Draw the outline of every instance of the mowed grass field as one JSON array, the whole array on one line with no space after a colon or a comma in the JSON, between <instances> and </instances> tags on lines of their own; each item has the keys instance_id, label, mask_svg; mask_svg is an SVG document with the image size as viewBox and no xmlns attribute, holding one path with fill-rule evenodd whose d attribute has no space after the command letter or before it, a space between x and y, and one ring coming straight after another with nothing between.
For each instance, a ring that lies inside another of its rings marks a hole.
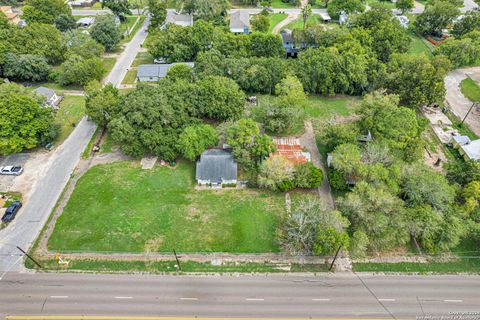
<instances>
[{"instance_id":1,"label":"mowed grass field","mask_svg":"<svg viewBox=\"0 0 480 320\"><path fill-rule=\"evenodd\" d=\"M152 170L142 170L137 162L118 162L112 164L93 167L78 181L75 189L64 211L57 221L54 232L49 240L48 246L50 250L65 252L74 251L97 252L171 252L174 248L179 252L223 252L242 253L279 252L279 247L276 238L276 232L280 217L285 213L285 202L282 194L247 189L241 190L194 190L194 164L181 162L176 169L157 166Z\"/></svg>"}]
</instances>

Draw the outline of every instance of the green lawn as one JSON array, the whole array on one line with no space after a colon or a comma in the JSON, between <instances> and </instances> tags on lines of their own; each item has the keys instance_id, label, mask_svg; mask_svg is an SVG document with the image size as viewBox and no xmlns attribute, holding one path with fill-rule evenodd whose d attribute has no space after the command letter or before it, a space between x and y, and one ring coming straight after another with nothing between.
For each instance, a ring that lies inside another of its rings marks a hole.
<instances>
[{"instance_id":1,"label":"green lawn","mask_svg":"<svg viewBox=\"0 0 480 320\"><path fill-rule=\"evenodd\" d=\"M122 79L122 84L134 84L136 79L137 71L136 69L129 69L129 70L126 74L123 80Z\"/></svg>"},{"instance_id":2,"label":"green lawn","mask_svg":"<svg viewBox=\"0 0 480 320\"><path fill-rule=\"evenodd\" d=\"M335 115L346 116L350 114L353 110L358 98L350 96L339 96L331 98L318 95L312 95L308 97L308 103L305 110L307 116L313 118L319 118L326 119L331 117Z\"/></svg>"},{"instance_id":3,"label":"green lawn","mask_svg":"<svg viewBox=\"0 0 480 320\"><path fill-rule=\"evenodd\" d=\"M323 22L320 15L314 14L313 14L307 18L307 27L314 26L312 25L322 24ZM303 29L304 25L303 19L304 18L300 17L286 26L286 28L293 30L294 29Z\"/></svg>"},{"instance_id":4,"label":"green lawn","mask_svg":"<svg viewBox=\"0 0 480 320\"><path fill-rule=\"evenodd\" d=\"M127 29L131 31L132 27L137 19L138 17L138 15L127 15L126 17L126 21L121 23L120 26L120 30L123 35Z\"/></svg>"},{"instance_id":5,"label":"green lawn","mask_svg":"<svg viewBox=\"0 0 480 320\"><path fill-rule=\"evenodd\" d=\"M108 75L113 68L116 62L116 58L110 57L102 57L102 66L104 67L105 71L104 75Z\"/></svg>"},{"instance_id":6,"label":"green lawn","mask_svg":"<svg viewBox=\"0 0 480 320\"><path fill-rule=\"evenodd\" d=\"M419 55L423 53L428 57L433 57L432 51L434 46L429 43L429 42L415 34L411 33L410 32L409 36L411 40L410 46L408 52L409 54L414 55Z\"/></svg>"},{"instance_id":7,"label":"green lawn","mask_svg":"<svg viewBox=\"0 0 480 320\"><path fill-rule=\"evenodd\" d=\"M274 13L269 16L270 23L268 32L271 33L276 25L278 24L285 19L288 15L284 13Z\"/></svg>"},{"instance_id":8,"label":"green lawn","mask_svg":"<svg viewBox=\"0 0 480 320\"><path fill-rule=\"evenodd\" d=\"M467 79L462 80L460 84L460 88L465 97L471 101L480 103L480 87L475 81L470 78L465 78Z\"/></svg>"},{"instance_id":9,"label":"green lawn","mask_svg":"<svg viewBox=\"0 0 480 320\"><path fill-rule=\"evenodd\" d=\"M414 263L413 262L391 263L353 263L353 270L356 272L391 272L414 273L441 273L443 274L465 272L472 273L480 273L480 260L478 257L469 259L465 258L449 262Z\"/></svg>"},{"instance_id":10,"label":"green lawn","mask_svg":"<svg viewBox=\"0 0 480 320\"><path fill-rule=\"evenodd\" d=\"M296 8L296 6L289 3L288 2L286 3L281 0L272 0L272 8L278 8L282 9L287 8Z\"/></svg>"},{"instance_id":11,"label":"green lawn","mask_svg":"<svg viewBox=\"0 0 480 320\"><path fill-rule=\"evenodd\" d=\"M396 7L394 3L388 0L384 1L374 0L367 0L368 5L372 7L373 6L382 6L389 9L393 9Z\"/></svg>"},{"instance_id":12,"label":"green lawn","mask_svg":"<svg viewBox=\"0 0 480 320\"><path fill-rule=\"evenodd\" d=\"M132 67L137 67L142 64L152 64L153 62L153 57L147 52L141 52L139 53L138 53L134 60L132 64Z\"/></svg>"},{"instance_id":13,"label":"green lawn","mask_svg":"<svg viewBox=\"0 0 480 320\"><path fill-rule=\"evenodd\" d=\"M179 252L228 252L237 253L260 252L278 252L280 248L275 237L279 218L285 211L283 195L268 192L247 189L241 190L194 190L194 165L182 161L176 169L157 166L152 170L142 170L136 162L118 162L112 164L92 167L79 181L63 213L58 220L48 244L49 249L56 251L127 252L170 252L174 248Z\"/></svg>"},{"instance_id":14,"label":"green lawn","mask_svg":"<svg viewBox=\"0 0 480 320\"><path fill-rule=\"evenodd\" d=\"M55 117L56 122L60 125L60 134L56 139L55 144L61 144L70 134L74 128L73 124L77 124L84 115L85 113L85 96L77 96L65 95L60 103L59 108L56 112Z\"/></svg>"}]
</instances>

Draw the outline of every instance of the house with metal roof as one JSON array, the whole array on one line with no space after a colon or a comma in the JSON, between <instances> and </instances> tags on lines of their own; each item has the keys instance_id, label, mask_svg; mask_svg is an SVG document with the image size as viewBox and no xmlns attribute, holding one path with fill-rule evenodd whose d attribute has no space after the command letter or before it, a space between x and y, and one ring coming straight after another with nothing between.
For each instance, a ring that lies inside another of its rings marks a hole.
<instances>
[{"instance_id":1,"label":"house with metal roof","mask_svg":"<svg viewBox=\"0 0 480 320\"><path fill-rule=\"evenodd\" d=\"M189 14L180 14L176 12L172 11L168 11L164 22L161 27L162 28L166 26L168 24L174 24L176 25L185 27L186 26L193 26L193 15Z\"/></svg>"},{"instance_id":2,"label":"house with metal roof","mask_svg":"<svg viewBox=\"0 0 480 320\"><path fill-rule=\"evenodd\" d=\"M311 160L311 154L303 150L299 139L294 137L274 137L273 140L276 146L276 151L269 156L272 157L281 156L294 165L310 162Z\"/></svg>"},{"instance_id":3,"label":"house with metal roof","mask_svg":"<svg viewBox=\"0 0 480 320\"><path fill-rule=\"evenodd\" d=\"M196 164L196 180L198 184L203 185L220 186L224 185L237 184L237 165L232 154L228 151L224 149L210 149L203 152Z\"/></svg>"},{"instance_id":4,"label":"house with metal roof","mask_svg":"<svg viewBox=\"0 0 480 320\"><path fill-rule=\"evenodd\" d=\"M480 139L472 141L468 136L453 136L451 140L453 147L459 150L459 152L464 158L467 162L469 160L480 161Z\"/></svg>"},{"instance_id":5,"label":"house with metal roof","mask_svg":"<svg viewBox=\"0 0 480 320\"><path fill-rule=\"evenodd\" d=\"M230 31L234 33L241 33L248 34L250 31L250 15L248 11L242 10L238 10L233 12L230 14Z\"/></svg>"},{"instance_id":6,"label":"house with metal roof","mask_svg":"<svg viewBox=\"0 0 480 320\"><path fill-rule=\"evenodd\" d=\"M139 65L137 69L137 81L142 82L157 82L163 78L165 78L167 74L169 69L173 66L177 64L184 64L193 67L195 63L189 62L183 63L161 64L147 64Z\"/></svg>"},{"instance_id":7,"label":"house with metal roof","mask_svg":"<svg viewBox=\"0 0 480 320\"><path fill-rule=\"evenodd\" d=\"M48 106L52 108L56 109L58 105L62 98L61 96L57 96L57 95L54 90L44 87L40 87L32 91L39 95L45 98L45 106Z\"/></svg>"},{"instance_id":8,"label":"house with metal roof","mask_svg":"<svg viewBox=\"0 0 480 320\"><path fill-rule=\"evenodd\" d=\"M76 22L78 27L84 28L88 28L94 24L95 18L93 17L84 17L82 18L81 18Z\"/></svg>"}]
</instances>

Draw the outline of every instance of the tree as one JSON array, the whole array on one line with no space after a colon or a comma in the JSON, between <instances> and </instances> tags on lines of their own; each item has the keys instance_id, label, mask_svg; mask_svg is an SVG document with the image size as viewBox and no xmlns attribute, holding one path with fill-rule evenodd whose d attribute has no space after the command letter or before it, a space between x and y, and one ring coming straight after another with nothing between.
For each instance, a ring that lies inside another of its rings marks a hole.
<instances>
[{"instance_id":1,"label":"tree","mask_svg":"<svg viewBox=\"0 0 480 320\"><path fill-rule=\"evenodd\" d=\"M302 110L294 106L287 106L277 98L273 103L266 103L263 109L263 113L261 116L261 120L263 123L265 130L270 133L277 134L283 134L288 133L293 130L293 129L303 125L303 116Z\"/></svg>"},{"instance_id":2,"label":"tree","mask_svg":"<svg viewBox=\"0 0 480 320\"><path fill-rule=\"evenodd\" d=\"M296 76L291 75L287 75L283 80L275 86L275 92L278 96L278 100L279 104L283 106L294 107L303 107L307 101L307 97L304 91L302 84Z\"/></svg>"},{"instance_id":3,"label":"tree","mask_svg":"<svg viewBox=\"0 0 480 320\"><path fill-rule=\"evenodd\" d=\"M0 155L7 155L19 152L25 149L31 149L42 143L50 142L55 138L58 132L58 127L54 121L54 116L51 108L43 108L43 99L33 94L22 86L13 83L0 85L0 113L3 115L0 118L0 134L1 138L0 149Z\"/></svg>"},{"instance_id":4,"label":"tree","mask_svg":"<svg viewBox=\"0 0 480 320\"><path fill-rule=\"evenodd\" d=\"M234 149L238 148L243 149L250 147L253 142L254 137L259 134L259 129L256 123L250 118L241 119L230 125L226 129L226 143Z\"/></svg>"},{"instance_id":5,"label":"tree","mask_svg":"<svg viewBox=\"0 0 480 320\"><path fill-rule=\"evenodd\" d=\"M56 16L54 20L54 24L57 29L63 32L71 30L76 28L77 27L75 18L71 15L67 14L61 14L57 16Z\"/></svg>"},{"instance_id":6,"label":"tree","mask_svg":"<svg viewBox=\"0 0 480 320\"><path fill-rule=\"evenodd\" d=\"M251 146L250 150L252 160L257 164L259 164L265 159L273 152L276 150L276 146L271 137L267 135L263 134L259 134L254 137L253 145Z\"/></svg>"},{"instance_id":7,"label":"tree","mask_svg":"<svg viewBox=\"0 0 480 320\"><path fill-rule=\"evenodd\" d=\"M250 19L250 23L252 27L252 30L259 32L268 32L270 23L268 16L261 14L256 14Z\"/></svg>"},{"instance_id":8,"label":"tree","mask_svg":"<svg viewBox=\"0 0 480 320\"><path fill-rule=\"evenodd\" d=\"M387 67L387 77L385 80L388 91L399 95L401 104L413 107L418 107L427 104L443 101L445 94L444 78L450 67L444 64L441 56L436 57L432 60L428 59L425 55L420 55L394 54L390 62Z\"/></svg>"},{"instance_id":9,"label":"tree","mask_svg":"<svg viewBox=\"0 0 480 320\"><path fill-rule=\"evenodd\" d=\"M469 161L458 161L450 162L446 163L447 174L447 178L451 184L459 184L460 186L464 186L468 184L473 181L480 180L480 162L475 161L471 160Z\"/></svg>"},{"instance_id":10,"label":"tree","mask_svg":"<svg viewBox=\"0 0 480 320\"><path fill-rule=\"evenodd\" d=\"M107 8L111 10L113 14L123 21L125 20L125 16L131 14L130 10L131 6L129 1L127 0L104 0L100 3L102 4L102 8Z\"/></svg>"},{"instance_id":11,"label":"tree","mask_svg":"<svg viewBox=\"0 0 480 320\"><path fill-rule=\"evenodd\" d=\"M476 223L480 223L480 180L469 182L462 191L462 196L464 203L464 208L466 212Z\"/></svg>"},{"instance_id":12,"label":"tree","mask_svg":"<svg viewBox=\"0 0 480 320\"><path fill-rule=\"evenodd\" d=\"M225 15L227 11L230 7L230 3L226 0L180 0L182 11L196 15L198 19L209 21L219 20Z\"/></svg>"},{"instance_id":13,"label":"tree","mask_svg":"<svg viewBox=\"0 0 480 320\"><path fill-rule=\"evenodd\" d=\"M314 244L313 253L319 256L327 256L334 255L336 251L340 248L345 248L345 249L349 247L349 238L347 233L342 230L338 230L333 227L321 227L318 231L316 237L316 243Z\"/></svg>"},{"instance_id":14,"label":"tree","mask_svg":"<svg viewBox=\"0 0 480 320\"><path fill-rule=\"evenodd\" d=\"M89 58L85 59L79 56L74 55L62 64L56 76L56 80L59 84L64 85L76 84L85 85L91 81L96 80L100 81L103 77L105 70L103 66L100 58L96 57Z\"/></svg>"},{"instance_id":15,"label":"tree","mask_svg":"<svg viewBox=\"0 0 480 320\"><path fill-rule=\"evenodd\" d=\"M62 33L52 25L32 23L22 28L16 30L10 40L13 46L13 50L12 51L18 54L30 54L44 56L50 64L58 64L64 60L64 48L62 44Z\"/></svg>"},{"instance_id":16,"label":"tree","mask_svg":"<svg viewBox=\"0 0 480 320\"><path fill-rule=\"evenodd\" d=\"M191 126L186 127L180 135L178 145L179 150L182 155L188 160L193 161L205 151L208 147L212 147L216 145L218 141L217 134L216 130L212 126L204 124L199 125Z\"/></svg>"},{"instance_id":17,"label":"tree","mask_svg":"<svg viewBox=\"0 0 480 320\"><path fill-rule=\"evenodd\" d=\"M402 15L406 13L405 12L409 11L414 8L414 1L412 0L397 0L397 1L395 4L396 8L400 10Z\"/></svg>"},{"instance_id":18,"label":"tree","mask_svg":"<svg viewBox=\"0 0 480 320\"><path fill-rule=\"evenodd\" d=\"M459 39L448 38L438 46L435 50L435 55L443 55L447 57L452 62L453 67L458 68L464 66L468 66L474 64L480 57L480 40L473 41L475 40L469 38Z\"/></svg>"},{"instance_id":19,"label":"tree","mask_svg":"<svg viewBox=\"0 0 480 320\"><path fill-rule=\"evenodd\" d=\"M277 35L272 34L255 32L250 35L250 41L251 39L250 48L252 56L261 57L279 57L284 54L284 50L281 38Z\"/></svg>"},{"instance_id":20,"label":"tree","mask_svg":"<svg viewBox=\"0 0 480 320\"><path fill-rule=\"evenodd\" d=\"M167 14L166 6L167 8L166 2L162 0L149 0L148 2L150 17L150 23L148 27L149 31L157 30L164 22Z\"/></svg>"},{"instance_id":21,"label":"tree","mask_svg":"<svg viewBox=\"0 0 480 320\"><path fill-rule=\"evenodd\" d=\"M310 4L308 3L304 5L301 10L303 21L303 29L306 29L308 18L312 13L312 8Z\"/></svg>"},{"instance_id":22,"label":"tree","mask_svg":"<svg viewBox=\"0 0 480 320\"><path fill-rule=\"evenodd\" d=\"M365 182L360 182L354 187L353 191L337 201L339 207L343 214L347 215L355 230L364 232L370 240L369 247L374 250L387 250L407 242L409 233L405 210L403 206L403 201L395 196L384 190L370 185Z\"/></svg>"},{"instance_id":23,"label":"tree","mask_svg":"<svg viewBox=\"0 0 480 320\"><path fill-rule=\"evenodd\" d=\"M372 40L369 44L376 54L379 60L385 62L389 61L392 54L395 53L403 53L407 51L409 47L410 41L407 30L403 27L401 25L398 19L392 19L392 14L391 9L383 7L374 7L374 8L360 15L356 15L354 19L351 19L351 27L360 28L367 30ZM354 32L359 32L359 30L354 30ZM364 37L362 34L360 37Z\"/></svg>"},{"instance_id":24,"label":"tree","mask_svg":"<svg viewBox=\"0 0 480 320\"><path fill-rule=\"evenodd\" d=\"M224 121L230 119L238 119L244 110L245 98L244 94L233 80L226 78L209 76L197 82L198 90L197 94L198 108L200 110L201 114L208 118Z\"/></svg>"},{"instance_id":25,"label":"tree","mask_svg":"<svg viewBox=\"0 0 480 320\"><path fill-rule=\"evenodd\" d=\"M172 66L171 66L167 72L166 78L170 80L176 81L177 80L184 80L189 82L193 80L193 71L191 66L184 64L177 64Z\"/></svg>"},{"instance_id":26,"label":"tree","mask_svg":"<svg viewBox=\"0 0 480 320\"><path fill-rule=\"evenodd\" d=\"M295 171L294 175L295 179L295 185L300 188L317 188L322 184L323 180L323 174L322 170L314 166L311 162L308 162L295 166Z\"/></svg>"},{"instance_id":27,"label":"tree","mask_svg":"<svg viewBox=\"0 0 480 320\"><path fill-rule=\"evenodd\" d=\"M95 21L90 32L93 39L104 46L106 51L110 51L116 47L121 39L122 36L113 16L104 15L106 16L98 16Z\"/></svg>"},{"instance_id":28,"label":"tree","mask_svg":"<svg viewBox=\"0 0 480 320\"><path fill-rule=\"evenodd\" d=\"M3 72L4 76L13 79L20 81L30 81L37 82L46 80L48 76L50 68L45 58L41 56L28 54L24 55L17 55L13 53L7 53L5 56L5 63L3 67Z\"/></svg>"},{"instance_id":29,"label":"tree","mask_svg":"<svg viewBox=\"0 0 480 320\"><path fill-rule=\"evenodd\" d=\"M360 150L358 146L354 144L343 144L336 147L332 154L332 166L337 170L339 170L347 175L355 175L355 170L359 167L361 159L361 154Z\"/></svg>"},{"instance_id":30,"label":"tree","mask_svg":"<svg viewBox=\"0 0 480 320\"><path fill-rule=\"evenodd\" d=\"M426 5L425 10L415 19L414 26L416 31L424 35L440 35L445 28L452 23L454 19L460 15L460 11L455 5L443 0L438 0Z\"/></svg>"},{"instance_id":31,"label":"tree","mask_svg":"<svg viewBox=\"0 0 480 320\"><path fill-rule=\"evenodd\" d=\"M86 113L90 119L92 119L98 126L105 128L108 124L116 115L120 98L118 89L116 88L110 83L103 87L99 81L93 80L87 84L85 88L86 98Z\"/></svg>"},{"instance_id":32,"label":"tree","mask_svg":"<svg viewBox=\"0 0 480 320\"><path fill-rule=\"evenodd\" d=\"M64 46L66 50L66 56L70 57L75 55L80 56L86 59L94 57L100 57L104 52L104 48L101 44L96 41L88 34L86 34L80 30L74 30L63 33L63 40Z\"/></svg>"},{"instance_id":33,"label":"tree","mask_svg":"<svg viewBox=\"0 0 480 320\"><path fill-rule=\"evenodd\" d=\"M466 34L476 30L480 30L480 10L470 10L464 14L462 19L455 21L453 28L451 32L456 38L461 37Z\"/></svg>"},{"instance_id":34,"label":"tree","mask_svg":"<svg viewBox=\"0 0 480 320\"><path fill-rule=\"evenodd\" d=\"M37 23L53 24L56 17L64 14L71 17L71 10L69 5L65 1L61 0L27 0L23 8L23 12L22 17L28 24Z\"/></svg>"},{"instance_id":35,"label":"tree","mask_svg":"<svg viewBox=\"0 0 480 320\"><path fill-rule=\"evenodd\" d=\"M119 103L118 112L108 125L108 129L111 134L114 141L122 146L122 150L127 154L134 157L141 157L147 154L155 155L166 161L172 161L176 159L178 155L178 144L180 135L185 127L198 123L198 120L190 116L187 111L187 103L184 97L167 96L167 93L170 89L167 83L165 86L157 87L146 85L137 86L136 90L130 92L121 98Z\"/></svg>"},{"instance_id":36,"label":"tree","mask_svg":"<svg viewBox=\"0 0 480 320\"><path fill-rule=\"evenodd\" d=\"M322 255L331 253L324 253L324 251L328 251L331 244L325 242L326 238L321 236L322 234L335 233L341 233L340 240L344 245L347 238L343 230L349 226L348 220L341 215L338 211L334 211L328 208L328 206L317 198L304 200L292 204L292 211L283 222L281 227L280 238L281 243L287 252L293 255L310 255L313 253ZM329 229L331 231L324 232Z\"/></svg>"},{"instance_id":37,"label":"tree","mask_svg":"<svg viewBox=\"0 0 480 320\"><path fill-rule=\"evenodd\" d=\"M342 12L344 12L347 14L362 12L365 10L365 4L360 0L330 0L327 6L327 10L330 16L334 19L338 19Z\"/></svg>"},{"instance_id":38,"label":"tree","mask_svg":"<svg viewBox=\"0 0 480 320\"><path fill-rule=\"evenodd\" d=\"M259 169L258 180L258 185L263 188L274 190L281 190L281 185L284 182L289 181L293 181L294 177L294 168L292 164L282 156L273 156L264 161L261 165ZM283 191L289 191L287 190L282 190Z\"/></svg>"},{"instance_id":39,"label":"tree","mask_svg":"<svg viewBox=\"0 0 480 320\"><path fill-rule=\"evenodd\" d=\"M367 236L364 232L360 231L355 231L352 236L350 240L350 244L349 251L351 257L356 259L365 257L369 242L369 240Z\"/></svg>"}]
</instances>

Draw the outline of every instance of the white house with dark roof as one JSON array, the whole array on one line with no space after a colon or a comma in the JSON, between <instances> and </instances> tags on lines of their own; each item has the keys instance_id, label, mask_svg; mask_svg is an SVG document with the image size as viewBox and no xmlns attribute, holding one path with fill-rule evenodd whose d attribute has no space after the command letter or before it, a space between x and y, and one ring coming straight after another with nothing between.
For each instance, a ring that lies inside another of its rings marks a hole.
<instances>
[{"instance_id":1,"label":"white house with dark roof","mask_svg":"<svg viewBox=\"0 0 480 320\"><path fill-rule=\"evenodd\" d=\"M176 25L185 27L186 26L193 26L193 15L189 14L180 14L176 12L172 11L168 11L164 22L161 27L162 28L166 26L168 24L174 24Z\"/></svg>"},{"instance_id":2,"label":"white house with dark roof","mask_svg":"<svg viewBox=\"0 0 480 320\"><path fill-rule=\"evenodd\" d=\"M32 91L39 95L45 98L45 106L50 106L50 107L55 109L57 108L60 101L61 101L62 97L57 95L54 90L44 87L40 87Z\"/></svg>"},{"instance_id":3,"label":"white house with dark roof","mask_svg":"<svg viewBox=\"0 0 480 320\"><path fill-rule=\"evenodd\" d=\"M250 31L250 15L248 11L244 10L239 10L232 12L230 15L230 31L234 33L241 33L248 34Z\"/></svg>"},{"instance_id":4,"label":"white house with dark roof","mask_svg":"<svg viewBox=\"0 0 480 320\"><path fill-rule=\"evenodd\" d=\"M203 152L199 160L196 164L196 180L198 184L202 185L221 186L227 184L237 184L237 165L232 154L228 151L224 149L210 149Z\"/></svg>"},{"instance_id":5,"label":"white house with dark roof","mask_svg":"<svg viewBox=\"0 0 480 320\"><path fill-rule=\"evenodd\" d=\"M147 64L139 65L137 69L137 81L142 82L157 82L163 78L165 78L167 74L169 69L173 66L177 64L184 64L193 68L194 64L193 62L186 62L184 63L160 64Z\"/></svg>"}]
</instances>

